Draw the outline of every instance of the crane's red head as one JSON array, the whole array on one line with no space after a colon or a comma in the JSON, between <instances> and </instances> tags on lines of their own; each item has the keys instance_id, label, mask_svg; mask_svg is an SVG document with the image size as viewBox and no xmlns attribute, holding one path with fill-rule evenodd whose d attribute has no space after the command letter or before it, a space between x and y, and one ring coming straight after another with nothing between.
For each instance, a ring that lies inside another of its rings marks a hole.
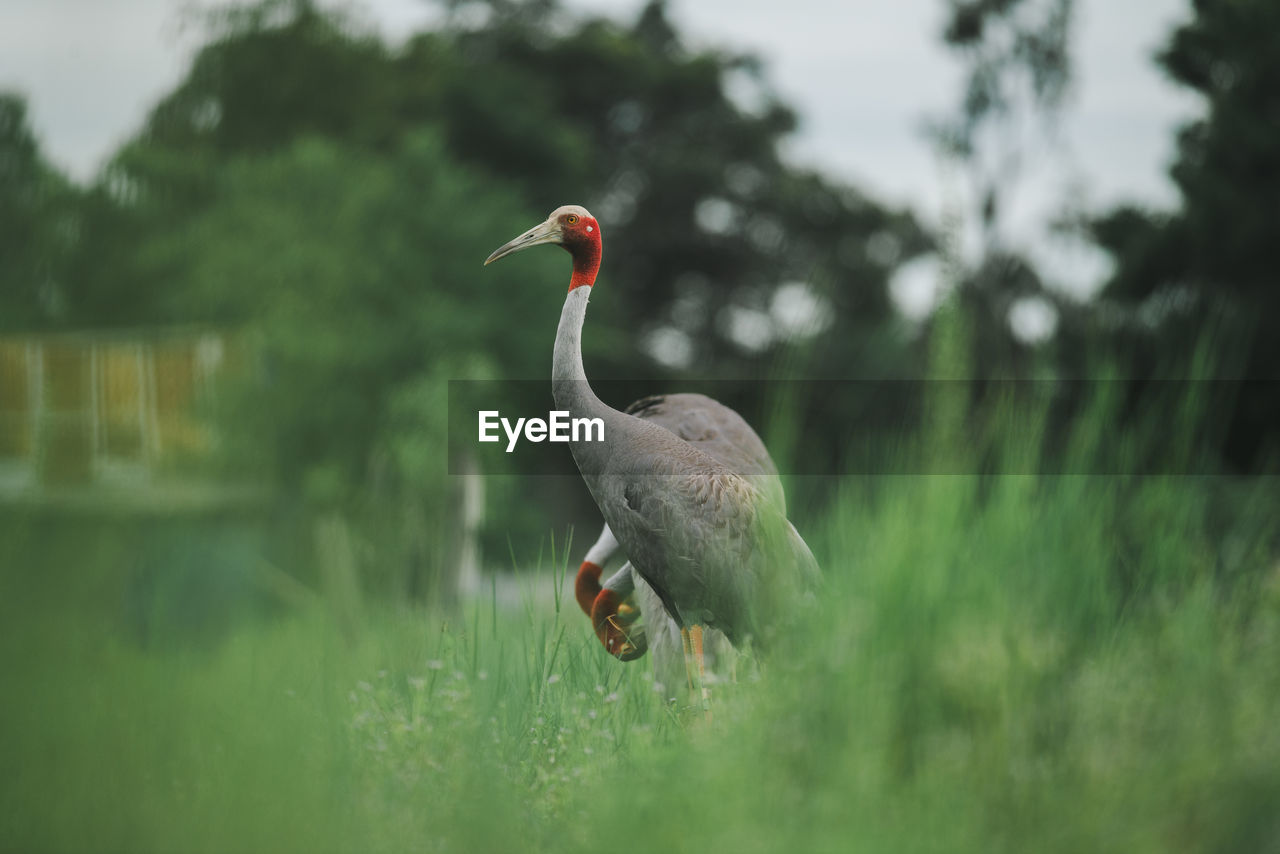
<instances>
[{"instance_id":1,"label":"crane's red head","mask_svg":"<svg viewBox=\"0 0 1280 854\"><path fill-rule=\"evenodd\" d=\"M573 257L573 272L570 283L570 290L580 286L593 286L600 265L602 252L600 227L596 219L584 208L578 205L567 205L556 209L545 221L495 250L485 261L485 265L513 253L533 246L551 243L563 246Z\"/></svg>"}]
</instances>

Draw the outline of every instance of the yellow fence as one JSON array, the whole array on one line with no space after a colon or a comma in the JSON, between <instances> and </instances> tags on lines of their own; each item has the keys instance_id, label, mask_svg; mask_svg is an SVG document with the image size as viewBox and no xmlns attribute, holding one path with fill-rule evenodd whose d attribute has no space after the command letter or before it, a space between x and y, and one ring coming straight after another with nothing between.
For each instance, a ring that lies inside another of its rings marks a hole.
<instances>
[{"instance_id":1,"label":"yellow fence","mask_svg":"<svg viewBox=\"0 0 1280 854\"><path fill-rule=\"evenodd\" d=\"M209 456L216 444L216 431L209 414L215 402L218 378L226 372L230 351L240 348L239 340L224 331L182 330L127 333L86 333L0 337L0 465L12 480L27 480L31 485L82 484L113 478L146 478L161 469Z\"/></svg>"}]
</instances>

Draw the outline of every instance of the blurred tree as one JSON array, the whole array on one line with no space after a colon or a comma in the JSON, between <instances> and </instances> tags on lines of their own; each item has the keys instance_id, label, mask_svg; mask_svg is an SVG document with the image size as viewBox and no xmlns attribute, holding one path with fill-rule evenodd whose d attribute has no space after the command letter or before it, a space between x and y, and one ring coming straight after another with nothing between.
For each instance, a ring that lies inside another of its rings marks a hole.
<instances>
[{"instance_id":1,"label":"blurred tree","mask_svg":"<svg viewBox=\"0 0 1280 854\"><path fill-rule=\"evenodd\" d=\"M961 57L966 67L965 87L956 114L935 124L931 129L944 154L961 164L967 179L967 196L962 210L953 212L950 271L958 300L971 328L976 376L1029 376L1034 360L1032 343L1018 337L1011 320L1018 305L1037 302L1060 312L1072 307L1048 287L1033 262L1012 245L1006 232L1006 206L1029 156L1027 127L1052 130L1071 78L1069 47L1074 0L947 0L948 11L943 39ZM977 248L972 258L963 258L961 243L976 236Z\"/></svg>"},{"instance_id":2,"label":"blurred tree","mask_svg":"<svg viewBox=\"0 0 1280 854\"><path fill-rule=\"evenodd\" d=\"M1123 205L1091 223L1096 241L1113 255L1117 266L1097 306L1077 335L1107 342L1132 377L1197 375L1207 366L1223 379L1280 380L1280 289L1276 288L1274 249L1280 215L1280 6L1269 0L1195 0L1191 19L1174 32L1157 60L1172 79L1205 97L1205 115L1180 130L1177 158L1169 171L1183 198L1179 211L1154 213ZM1243 387L1225 407L1225 452L1236 465L1248 471L1280 451L1280 421L1273 382ZM1203 351L1206 318L1212 323L1208 354Z\"/></svg>"},{"instance_id":3,"label":"blurred tree","mask_svg":"<svg viewBox=\"0 0 1280 854\"><path fill-rule=\"evenodd\" d=\"M67 256L79 230L77 208L80 193L41 157L36 140L27 121L25 100L14 94L0 93L0 328L29 330L59 322L67 309L65 292Z\"/></svg>"},{"instance_id":4,"label":"blurred tree","mask_svg":"<svg viewBox=\"0 0 1280 854\"><path fill-rule=\"evenodd\" d=\"M395 54L351 21L322 13L308 0L272 0L218 10L209 22L217 36L199 53L186 80L153 111L145 131L113 164L111 179L167 206L166 219L207 201L207 179L219 156L270 150L312 133L383 153L403 134L426 124L440 128L454 156L518 188L532 210L549 209L569 199L585 203L610 227L606 280L612 297L592 318L609 345L592 355L600 377L631 374L639 362L650 373L710 364L722 376L759 376L787 342L818 332L819 371L834 375L861 374L908 357L892 348L894 316L885 285L894 268L930 244L908 213L887 210L861 194L783 163L777 145L795 126L795 116L769 92L759 62L748 56L684 49L660 2L648 3L630 28L602 19L567 20L554 2L448 1L445 29L416 36ZM780 318L779 291L789 294L822 316L807 326ZM172 270L131 271L129 277L170 278Z\"/></svg>"},{"instance_id":5,"label":"blurred tree","mask_svg":"<svg viewBox=\"0 0 1280 854\"><path fill-rule=\"evenodd\" d=\"M172 297L194 316L228 318L250 323L264 338L273 385L294 397L275 400L269 421L299 452L295 462L317 459L340 464L350 478L367 466L366 453L350 438L373 435L390 390L444 361L462 365L481 355L491 366L519 362L546 337L532 324L495 322L495 318L536 317L553 324L557 310L530 288L517 286L519 270L495 270L485 287L457 287L476 278L490 242L483 227L505 222L512 228L523 221L511 199L452 162L433 136L407 136L400 151L380 158L318 139L304 139L271 156L236 158L225 165L217 186L218 202L182 229L166 235L148 250L164 264L178 258L187 268Z\"/></svg>"},{"instance_id":6,"label":"blurred tree","mask_svg":"<svg viewBox=\"0 0 1280 854\"><path fill-rule=\"evenodd\" d=\"M187 272L182 257L149 252L152 242L217 203L220 172L232 157L280 151L301 136L319 135L386 152L398 145L402 127L391 128L379 105L395 88L382 44L345 19L320 13L308 0L268 0L263 3L217 7L203 17L211 40L197 55L186 78L153 109L141 133L118 151L85 202L83 243L72 278L78 290L71 301L78 316L97 323L135 323L209 320L207 305L185 303L181 285Z\"/></svg>"},{"instance_id":7,"label":"blurred tree","mask_svg":"<svg viewBox=\"0 0 1280 854\"><path fill-rule=\"evenodd\" d=\"M444 591L434 570L448 560L452 495L449 480L446 380L493 376L496 365L513 364L540 350L559 310L533 289L519 286L520 268L495 269L483 286L465 286L476 278L491 242L486 233L496 222L515 232L525 221L513 199L453 162L435 136L405 135L397 149L379 156L319 138L302 138L277 153L228 158L212 188L216 201L184 225L154 239L147 253L160 268L179 264L184 271L168 297L191 316L224 318L244 324L258 336L266 369L266 388L253 391L257 404L237 407L230 448L235 465L253 470L268 466L316 507L343 507L385 536L368 536L364 568L378 568L383 576L364 574L375 589L402 594L411 589L429 598ZM430 554L403 555L409 544Z\"/></svg>"}]
</instances>

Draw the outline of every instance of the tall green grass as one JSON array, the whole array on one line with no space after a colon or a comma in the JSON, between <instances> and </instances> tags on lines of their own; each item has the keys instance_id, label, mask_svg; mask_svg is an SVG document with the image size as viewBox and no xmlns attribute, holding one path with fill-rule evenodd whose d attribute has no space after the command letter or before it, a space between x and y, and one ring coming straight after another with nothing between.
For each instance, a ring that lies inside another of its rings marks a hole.
<instances>
[{"instance_id":1,"label":"tall green grass","mask_svg":"<svg viewBox=\"0 0 1280 854\"><path fill-rule=\"evenodd\" d=\"M1280 851L1280 606L1275 483L1265 478L1030 476L1022 460L1042 420L992 416L974 453L1001 450L993 474L847 479L821 519L798 519L826 571L827 584L809 620L754 681L716 687L713 720L662 704L643 661L626 666L604 656L570 597L539 595L565 586L566 555L556 552L525 571L518 603L483 594L450 616L372 605L352 631L322 605L255 613L196 643L176 631L139 635L122 615L131 592L117 569L150 533L82 522L67 535L52 523L10 520L3 533L0 639L6 690L0 714L0 845L10 850L247 851L777 850L834 851ZM1094 453L1107 430L1095 412L1078 426L1077 453ZM931 452L962 453L939 427Z\"/></svg>"}]
</instances>

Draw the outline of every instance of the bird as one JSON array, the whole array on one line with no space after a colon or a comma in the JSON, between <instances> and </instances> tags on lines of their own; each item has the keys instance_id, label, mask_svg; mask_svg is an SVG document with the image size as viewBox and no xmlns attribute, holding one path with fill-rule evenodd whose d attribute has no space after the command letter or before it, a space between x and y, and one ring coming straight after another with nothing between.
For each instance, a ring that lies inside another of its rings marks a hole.
<instances>
[{"instance_id":1,"label":"bird","mask_svg":"<svg viewBox=\"0 0 1280 854\"><path fill-rule=\"evenodd\" d=\"M773 642L793 603L818 584L819 573L815 557L779 505L742 474L660 425L610 407L594 394L583 367L581 344L587 306L600 269L603 245L599 221L579 204L556 207L545 220L496 249L484 262L486 266L511 254L543 244L561 245L572 257L572 271L555 338L552 363L552 392L556 407L574 418L600 419L603 439L585 433L569 443L571 454L596 505L640 577L654 591L668 616L689 635L706 705L703 631L716 628L738 649L749 643L762 652Z\"/></svg>"},{"instance_id":2,"label":"bird","mask_svg":"<svg viewBox=\"0 0 1280 854\"><path fill-rule=\"evenodd\" d=\"M606 523L582 562L575 580L575 599L591 621L605 650L623 661L634 661L650 651L656 680L669 692L678 688L680 670L691 651L685 643L681 628L666 614L657 596L628 561L601 586L602 569L620 546ZM749 479L780 508L785 508L785 497L775 464L759 436L736 411L702 394L681 393L649 396L633 402L623 412L661 425ZM704 650L716 654L728 642L714 628L704 635Z\"/></svg>"}]
</instances>

